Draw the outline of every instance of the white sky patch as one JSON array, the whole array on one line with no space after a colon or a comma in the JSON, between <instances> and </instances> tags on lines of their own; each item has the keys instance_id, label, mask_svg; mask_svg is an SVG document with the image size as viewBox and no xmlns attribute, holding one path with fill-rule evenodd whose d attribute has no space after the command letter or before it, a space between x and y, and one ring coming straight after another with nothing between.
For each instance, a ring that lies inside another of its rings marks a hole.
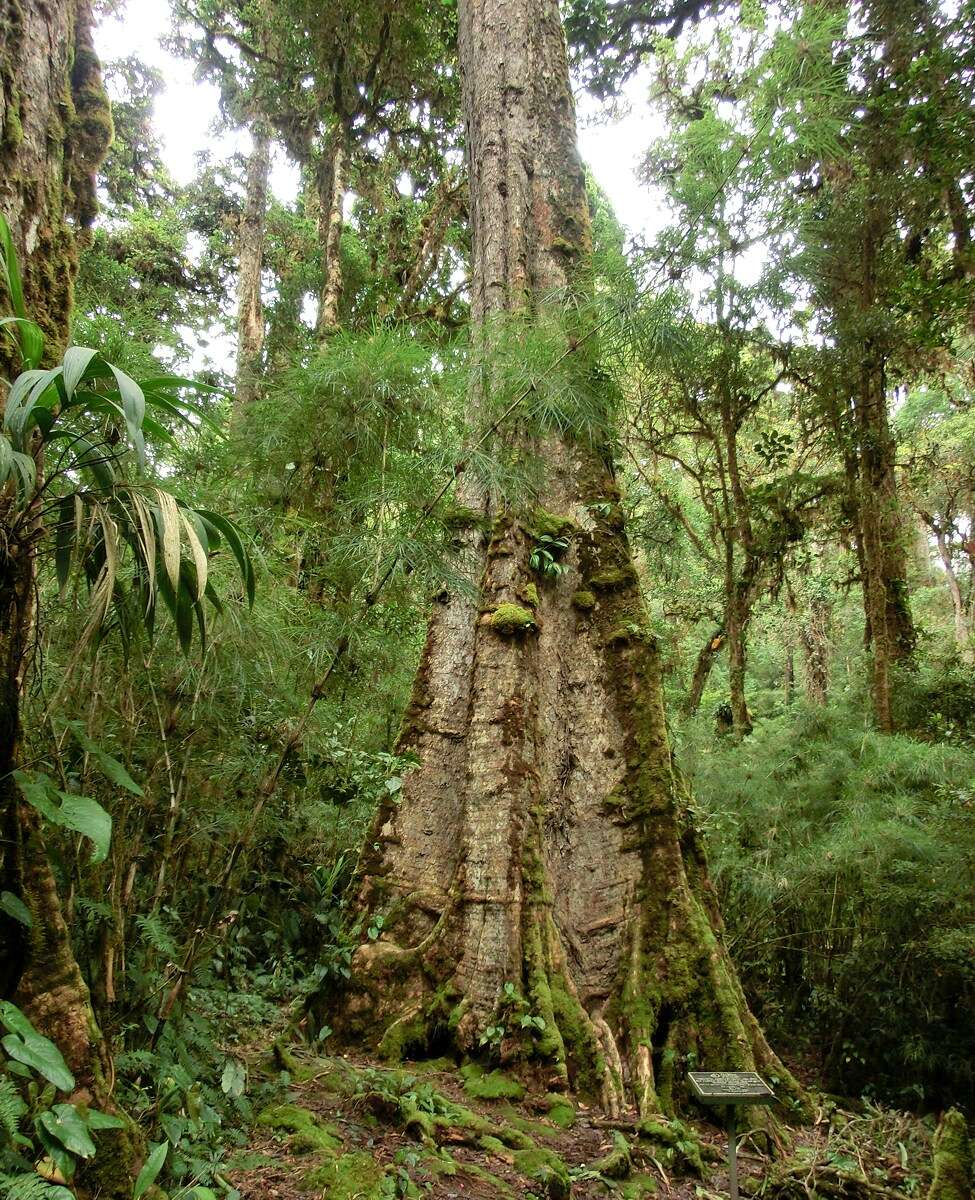
<instances>
[{"instance_id":1,"label":"white sky patch","mask_svg":"<svg viewBox=\"0 0 975 1200\"><path fill-rule=\"evenodd\" d=\"M194 79L194 64L169 53L162 44L172 28L168 5L155 0L128 0L123 15L103 18L95 34L96 47L104 62L133 55L161 71L166 85L156 102L154 115L166 165L178 183L188 184L195 175L197 154L207 149L217 158L250 151L250 138L245 130L217 133L214 128L219 114L219 90L216 85ZM661 115L652 111L646 101L646 83L638 78L630 83L621 99L630 111L612 119L601 117L601 107L585 94L578 96L580 151L609 197L619 218L631 233L651 238L667 223L667 214L660 197L638 183L634 173L651 142L665 131ZM271 185L275 195L284 202L294 201L299 187L299 168L277 147L272 164Z\"/></svg>"}]
</instances>

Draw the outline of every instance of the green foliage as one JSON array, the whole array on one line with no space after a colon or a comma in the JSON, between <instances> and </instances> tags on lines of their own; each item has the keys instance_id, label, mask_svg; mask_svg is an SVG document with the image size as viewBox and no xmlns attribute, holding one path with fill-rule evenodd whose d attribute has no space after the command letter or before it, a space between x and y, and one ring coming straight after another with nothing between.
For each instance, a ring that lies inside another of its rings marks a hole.
<instances>
[{"instance_id":1,"label":"green foliage","mask_svg":"<svg viewBox=\"0 0 975 1200\"><path fill-rule=\"evenodd\" d=\"M63 1178L71 1182L80 1161L92 1159L97 1153L97 1132L122 1129L125 1123L119 1118L78 1103L55 1102L56 1091L74 1092L75 1080L54 1043L37 1032L24 1014L9 1001L0 1002L0 1023L10 1032L0 1041L5 1057L0 1057L0 1181L9 1189L4 1196L45 1197L63 1199L73 1195L68 1189L49 1184L32 1170L34 1161L45 1154ZM23 1130L29 1118L33 1127L33 1138Z\"/></svg>"},{"instance_id":2,"label":"green foliage","mask_svg":"<svg viewBox=\"0 0 975 1200\"><path fill-rule=\"evenodd\" d=\"M906 1103L931 1103L973 1095L971 1009L973 992L972 896L967 885L975 856L975 832L970 785L975 763L970 750L872 732L855 710L838 703L826 708L799 708L757 723L753 736L742 746L716 740L697 725L684 730L680 758L689 765L709 842L713 868L729 927L729 945L761 1016L774 1035L793 1037L797 1025L816 1049L832 1087L850 1094L867 1090Z\"/></svg>"}]
</instances>

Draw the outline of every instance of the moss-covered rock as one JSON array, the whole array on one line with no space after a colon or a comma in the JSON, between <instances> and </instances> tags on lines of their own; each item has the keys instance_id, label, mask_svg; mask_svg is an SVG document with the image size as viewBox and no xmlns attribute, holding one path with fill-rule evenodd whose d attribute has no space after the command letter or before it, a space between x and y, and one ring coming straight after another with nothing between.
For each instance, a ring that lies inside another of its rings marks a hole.
<instances>
[{"instance_id":1,"label":"moss-covered rock","mask_svg":"<svg viewBox=\"0 0 975 1200\"><path fill-rule=\"evenodd\" d=\"M615 1193L619 1200L644 1200L648 1197L655 1196L658 1190L658 1186L656 1178L648 1174L637 1174L632 1176L627 1180L619 1184Z\"/></svg>"},{"instance_id":2,"label":"moss-covered rock","mask_svg":"<svg viewBox=\"0 0 975 1200\"><path fill-rule=\"evenodd\" d=\"M534 614L528 609L512 603L501 604L490 616L489 621L490 626L502 636L511 637L521 636L537 629L537 624Z\"/></svg>"},{"instance_id":3,"label":"moss-covered rock","mask_svg":"<svg viewBox=\"0 0 975 1200\"><path fill-rule=\"evenodd\" d=\"M639 1122L638 1133L640 1143L649 1144L641 1147L669 1166L690 1171L702 1179L705 1175L701 1144L693 1131L680 1121L649 1118Z\"/></svg>"},{"instance_id":4,"label":"moss-covered rock","mask_svg":"<svg viewBox=\"0 0 975 1200\"><path fill-rule=\"evenodd\" d=\"M609 1179L618 1180L627 1178L632 1173L633 1163L629 1145L625 1137L617 1130L612 1133L613 1147L609 1153L593 1164L593 1169Z\"/></svg>"},{"instance_id":5,"label":"moss-covered rock","mask_svg":"<svg viewBox=\"0 0 975 1200\"><path fill-rule=\"evenodd\" d=\"M575 592L571 599L572 606L581 612L590 612L595 606L597 601L594 592L584 589Z\"/></svg>"},{"instance_id":6,"label":"moss-covered rock","mask_svg":"<svg viewBox=\"0 0 975 1200\"><path fill-rule=\"evenodd\" d=\"M972 1149L964 1116L958 1110L952 1109L945 1114L935 1135L933 1160L934 1174L927 1200L971 1200L973 1193L972 1164Z\"/></svg>"}]
</instances>

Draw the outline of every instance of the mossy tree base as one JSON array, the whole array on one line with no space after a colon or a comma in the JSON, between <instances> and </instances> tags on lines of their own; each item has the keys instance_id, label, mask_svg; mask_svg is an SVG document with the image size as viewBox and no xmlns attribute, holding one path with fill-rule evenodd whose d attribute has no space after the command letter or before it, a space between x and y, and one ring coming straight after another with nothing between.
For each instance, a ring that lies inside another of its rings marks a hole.
<instances>
[{"instance_id":1,"label":"mossy tree base","mask_svg":"<svg viewBox=\"0 0 975 1200\"><path fill-rule=\"evenodd\" d=\"M575 524L564 575L541 591L533 622L515 637L495 626L491 614L506 610L530 581L531 525L514 514L501 515L486 546L480 598L454 597L437 607L400 745L422 763L378 813L360 862L361 905L384 915L383 934L355 952L353 980L341 995L326 997L322 1015L341 1037L368 1045L390 1060L452 1050L525 1064L553 1092L575 1087L615 1114L632 1101L643 1114L676 1114L687 1104L686 1071L693 1067L761 1070L785 1100L799 1103L801 1091L773 1054L749 1010L723 942L716 899L666 734L658 648L648 632L625 537L612 517L620 499L609 470L596 455L575 450L563 460L575 491L557 497ZM583 612L575 601L581 591L595 598ZM592 589L592 579L610 579L614 587Z\"/></svg>"},{"instance_id":2,"label":"mossy tree base","mask_svg":"<svg viewBox=\"0 0 975 1200\"><path fill-rule=\"evenodd\" d=\"M550 1091L576 1087L598 1097L611 1114L633 1100L643 1114L676 1112L683 1105L685 1067L758 1068L772 1076L782 1095L800 1091L775 1058L751 1015L723 944L717 906L668 742L658 652L648 628L610 459L587 441L524 429L515 413L503 431L521 457L536 455L544 482L522 512L514 512L464 472L456 503L480 519L465 521L461 543L482 566L479 595L443 596L434 611L399 746L420 763L378 813L359 863L359 910L385 916L379 939L358 948L348 989L327 999L327 1021L339 1035L390 1056L448 1049L532 1062ZM540 310L555 294L586 292L592 243L585 175L576 150L572 95L559 6L551 0L467 0L458 7L458 46L466 124L472 228L471 315L487 354L496 317ZM568 338L559 369L590 395L600 375L589 330L583 345ZM472 411L486 427L494 414L489 361L471 396ZM538 578L536 544L558 538L558 570Z\"/></svg>"}]
</instances>

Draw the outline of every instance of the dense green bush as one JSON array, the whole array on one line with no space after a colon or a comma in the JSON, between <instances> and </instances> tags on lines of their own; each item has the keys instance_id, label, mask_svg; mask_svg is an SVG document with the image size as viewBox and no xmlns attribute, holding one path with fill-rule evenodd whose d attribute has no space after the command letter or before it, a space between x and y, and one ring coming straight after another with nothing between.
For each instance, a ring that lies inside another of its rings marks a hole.
<instances>
[{"instance_id":1,"label":"dense green bush","mask_svg":"<svg viewBox=\"0 0 975 1200\"><path fill-rule=\"evenodd\" d=\"M934 1104L975 1099L975 898L971 883L975 861L975 752L962 745L935 744L904 735L882 736L865 725L862 711L838 702L827 708L797 707L757 723L754 735L741 744L715 737L707 718L686 726L679 737L681 763L692 777L728 927L729 943L760 1019L785 1046L796 1045L796 1029L803 1031L810 1054L822 1064L828 1085L843 1093L873 1092L904 1103Z\"/></svg>"}]
</instances>

